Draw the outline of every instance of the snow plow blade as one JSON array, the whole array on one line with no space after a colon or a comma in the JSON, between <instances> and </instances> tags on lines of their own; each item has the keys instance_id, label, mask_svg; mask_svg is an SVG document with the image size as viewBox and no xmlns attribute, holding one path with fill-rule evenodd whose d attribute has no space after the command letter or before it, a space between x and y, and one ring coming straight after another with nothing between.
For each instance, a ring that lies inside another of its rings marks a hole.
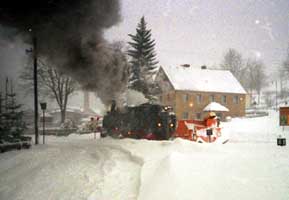
<instances>
[{"instance_id":1,"label":"snow plow blade","mask_svg":"<svg viewBox=\"0 0 289 200\"><path fill-rule=\"evenodd\" d=\"M200 143L211 143L220 142L224 144L228 142L228 138L223 137L222 131L223 129L222 127L214 126L210 126L210 127L206 125L205 121L195 120L179 120L175 135L175 137L179 137L185 139Z\"/></svg>"}]
</instances>

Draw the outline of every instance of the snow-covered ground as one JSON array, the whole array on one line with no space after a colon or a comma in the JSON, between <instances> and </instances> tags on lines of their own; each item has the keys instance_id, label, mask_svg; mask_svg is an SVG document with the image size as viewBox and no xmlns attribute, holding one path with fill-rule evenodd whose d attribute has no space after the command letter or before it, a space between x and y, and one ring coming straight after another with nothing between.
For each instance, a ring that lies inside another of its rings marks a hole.
<instances>
[{"instance_id":1,"label":"snow-covered ground","mask_svg":"<svg viewBox=\"0 0 289 200\"><path fill-rule=\"evenodd\" d=\"M289 140L289 130L282 131L278 124L278 116L276 112L270 112L269 117L235 119L223 124L227 133L230 133L230 142L223 144L200 144L180 139L172 141L155 141L124 139L118 140L109 138L93 140L93 135L72 135L68 137L47 137L47 145L33 146L31 150L14 151L0 154L0 199L7 200L62 199L112 200L190 200L194 199L209 200L289 200L289 146L281 147L276 145L276 138L282 133Z\"/></svg>"}]
</instances>

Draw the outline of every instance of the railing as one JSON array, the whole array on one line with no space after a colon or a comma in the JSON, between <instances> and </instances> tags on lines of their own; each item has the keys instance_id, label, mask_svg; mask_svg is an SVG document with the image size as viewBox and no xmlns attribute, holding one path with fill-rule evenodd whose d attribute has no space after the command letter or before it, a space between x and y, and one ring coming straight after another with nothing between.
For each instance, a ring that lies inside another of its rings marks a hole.
<instances>
[{"instance_id":1,"label":"railing","mask_svg":"<svg viewBox=\"0 0 289 200\"><path fill-rule=\"evenodd\" d=\"M267 116L270 114L266 111L261 111L255 110L257 111L247 111L245 117L249 118L262 117Z\"/></svg>"}]
</instances>

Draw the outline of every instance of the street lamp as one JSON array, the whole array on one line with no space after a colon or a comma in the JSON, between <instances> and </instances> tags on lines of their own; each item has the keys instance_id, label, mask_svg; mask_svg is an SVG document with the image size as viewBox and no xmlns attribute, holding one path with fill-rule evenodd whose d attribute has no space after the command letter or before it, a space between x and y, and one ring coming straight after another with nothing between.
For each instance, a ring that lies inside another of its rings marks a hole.
<instances>
[{"instance_id":1,"label":"street lamp","mask_svg":"<svg viewBox=\"0 0 289 200\"><path fill-rule=\"evenodd\" d=\"M47 103L45 102L41 102L43 103L40 103L41 108L43 112L43 121L42 119L43 125L43 144L45 144L45 111L47 107Z\"/></svg>"}]
</instances>

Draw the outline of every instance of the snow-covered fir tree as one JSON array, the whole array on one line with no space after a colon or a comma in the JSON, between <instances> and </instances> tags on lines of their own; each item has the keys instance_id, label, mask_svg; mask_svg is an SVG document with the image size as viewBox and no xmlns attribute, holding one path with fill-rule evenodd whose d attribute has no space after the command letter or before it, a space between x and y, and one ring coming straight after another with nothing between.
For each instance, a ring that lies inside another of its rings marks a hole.
<instances>
[{"instance_id":1,"label":"snow-covered fir tree","mask_svg":"<svg viewBox=\"0 0 289 200\"><path fill-rule=\"evenodd\" d=\"M158 65L157 67L158 62L156 58L155 47L155 40L152 39L151 34L151 30L147 28L147 25L143 16L137 26L135 35L129 34L132 40L132 41L128 43L130 45L130 49L128 50L128 54L131 58L130 62L132 66L131 67L131 73L129 87L132 89L142 92L145 96L147 98L151 100L153 99L155 84L153 79L158 69Z\"/></svg>"},{"instance_id":2,"label":"snow-covered fir tree","mask_svg":"<svg viewBox=\"0 0 289 200\"><path fill-rule=\"evenodd\" d=\"M22 135L26 128L26 125L23 119L23 117L24 113L22 109L22 105L17 103L16 98L16 93L14 92L12 82L10 84L10 91L7 90L8 84L8 79L6 82L6 91L5 98L1 98L1 109L0 114L1 118L0 123L0 137L3 138L10 136L15 138L19 138Z\"/></svg>"},{"instance_id":3,"label":"snow-covered fir tree","mask_svg":"<svg viewBox=\"0 0 289 200\"><path fill-rule=\"evenodd\" d=\"M0 117L1 115L0 122L0 139L2 139L9 135L10 125L8 118L8 99L8 78L6 78L5 85L5 92L2 92L1 90L0 107Z\"/></svg>"}]
</instances>

